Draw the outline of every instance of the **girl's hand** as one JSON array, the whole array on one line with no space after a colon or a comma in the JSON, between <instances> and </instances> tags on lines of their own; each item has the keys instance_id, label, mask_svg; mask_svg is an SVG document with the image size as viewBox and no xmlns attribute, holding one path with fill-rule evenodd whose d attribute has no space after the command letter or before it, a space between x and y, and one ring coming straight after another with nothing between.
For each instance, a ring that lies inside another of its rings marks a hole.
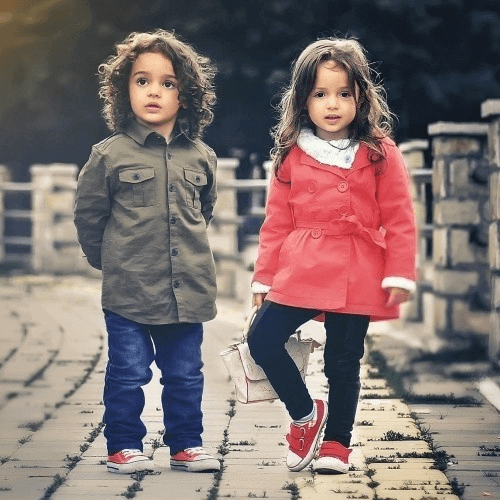
<instances>
[{"instance_id":1,"label":"girl's hand","mask_svg":"<svg viewBox=\"0 0 500 500\"><path fill-rule=\"evenodd\" d=\"M393 287L388 288L389 296L386 305L388 307L399 304L403 303L409 300L411 294L408 290L401 288Z\"/></svg>"},{"instance_id":2,"label":"girl's hand","mask_svg":"<svg viewBox=\"0 0 500 500\"><path fill-rule=\"evenodd\" d=\"M252 300L252 304L253 306L257 306L257 308L260 308L267 294L263 293L254 293L253 296Z\"/></svg>"}]
</instances>

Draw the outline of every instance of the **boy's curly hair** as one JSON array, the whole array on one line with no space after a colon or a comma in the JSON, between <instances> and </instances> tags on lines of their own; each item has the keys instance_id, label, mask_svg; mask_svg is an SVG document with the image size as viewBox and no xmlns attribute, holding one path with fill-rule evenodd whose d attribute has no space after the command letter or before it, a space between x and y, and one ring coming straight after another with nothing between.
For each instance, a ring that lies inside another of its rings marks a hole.
<instances>
[{"instance_id":1,"label":"boy's curly hair","mask_svg":"<svg viewBox=\"0 0 500 500\"><path fill-rule=\"evenodd\" d=\"M171 60L176 76L180 83L179 100L186 106L179 109L178 121L183 131L192 139L200 137L205 127L211 123L213 118L212 108L216 100L213 84L216 69L208 58L200 55L189 45L180 40L174 33L160 29L147 33L132 33L124 40L116 45L116 54L111 56L98 68L100 85L99 96L103 102L102 114L110 131L122 131L133 115L129 95L129 78L133 63L140 54L151 52L163 54Z\"/></svg>"}]
</instances>

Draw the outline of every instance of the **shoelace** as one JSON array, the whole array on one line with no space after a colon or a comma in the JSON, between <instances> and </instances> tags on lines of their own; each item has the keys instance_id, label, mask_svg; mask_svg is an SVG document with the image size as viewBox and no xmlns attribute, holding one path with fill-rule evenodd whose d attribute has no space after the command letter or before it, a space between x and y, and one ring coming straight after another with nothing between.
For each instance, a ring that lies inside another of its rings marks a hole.
<instances>
[{"instance_id":1,"label":"shoelace","mask_svg":"<svg viewBox=\"0 0 500 500\"><path fill-rule=\"evenodd\" d=\"M126 457L135 455L140 454L142 455L144 453L140 451L142 450L136 449L126 449L122 450L123 455Z\"/></svg>"},{"instance_id":2,"label":"shoelace","mask_svg":"<svg viewBox=\"0 0 500 500\"><path fill-rule=\"evenodd\" d=\"M204 447L193 447L191 448L186 448L185 451L186 453L191 454L207 454L207 452L202 448Z\"/></svg>"}]
</instances>

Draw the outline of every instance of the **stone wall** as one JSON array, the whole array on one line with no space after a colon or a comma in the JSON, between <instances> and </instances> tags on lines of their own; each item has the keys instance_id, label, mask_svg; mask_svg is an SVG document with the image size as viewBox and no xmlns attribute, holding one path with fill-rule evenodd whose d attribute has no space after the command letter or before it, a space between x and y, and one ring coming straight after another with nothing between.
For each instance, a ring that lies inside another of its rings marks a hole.
<instances>
[{"instance_id":1,"label":"stone wall","mask_svg":"<svg viewBox=\"0 0 500 500\"><path fill-rule=\"evenodd\" d=\"M490 334L488 347L490 357L500 363L500 100L490 100L483 103L481 111L482 117L490 120L488 132L488 138L489 183L490 211L489 238L489 261L491 276L491 291L492 289Z\"/></svg>"},{"instance_id":2,"label":"stone wall","mask_svg":"<svg viewBox=\"0 0 500 500\"><path fill-rule=\"evenodd\" d=\"M454 348L468 348L487 345L490 331L490 295L488 251L489 195L488 184L487 125L478 123L440 123L429 125L429 133L432 137L433 175L433 257L434 327L437 334L450 340Z\"/></svg>"}]
</instances>

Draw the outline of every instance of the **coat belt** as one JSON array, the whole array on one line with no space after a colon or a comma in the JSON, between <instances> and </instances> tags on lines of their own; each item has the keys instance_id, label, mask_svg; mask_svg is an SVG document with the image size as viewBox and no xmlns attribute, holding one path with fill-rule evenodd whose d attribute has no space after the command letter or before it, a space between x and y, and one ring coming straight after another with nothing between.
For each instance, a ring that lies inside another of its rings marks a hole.
<instances>
[{"instance_id":1,"label":"coat belt","mask_svg":"<svg viewBox=\"0 0 500 500\"><path fill-rule=\"evenodd\" d=\"M380 230L371 228L364 227L355 215L351 215L338 219L334 219L328 222L318 221L295 221L295 227L311 229L311 235L315 238L319 238L322 234L340 237L348 235L358 235L367 238L380 247L386 249L386 244L384 236Z\"/></svg>"}]
</instances>

